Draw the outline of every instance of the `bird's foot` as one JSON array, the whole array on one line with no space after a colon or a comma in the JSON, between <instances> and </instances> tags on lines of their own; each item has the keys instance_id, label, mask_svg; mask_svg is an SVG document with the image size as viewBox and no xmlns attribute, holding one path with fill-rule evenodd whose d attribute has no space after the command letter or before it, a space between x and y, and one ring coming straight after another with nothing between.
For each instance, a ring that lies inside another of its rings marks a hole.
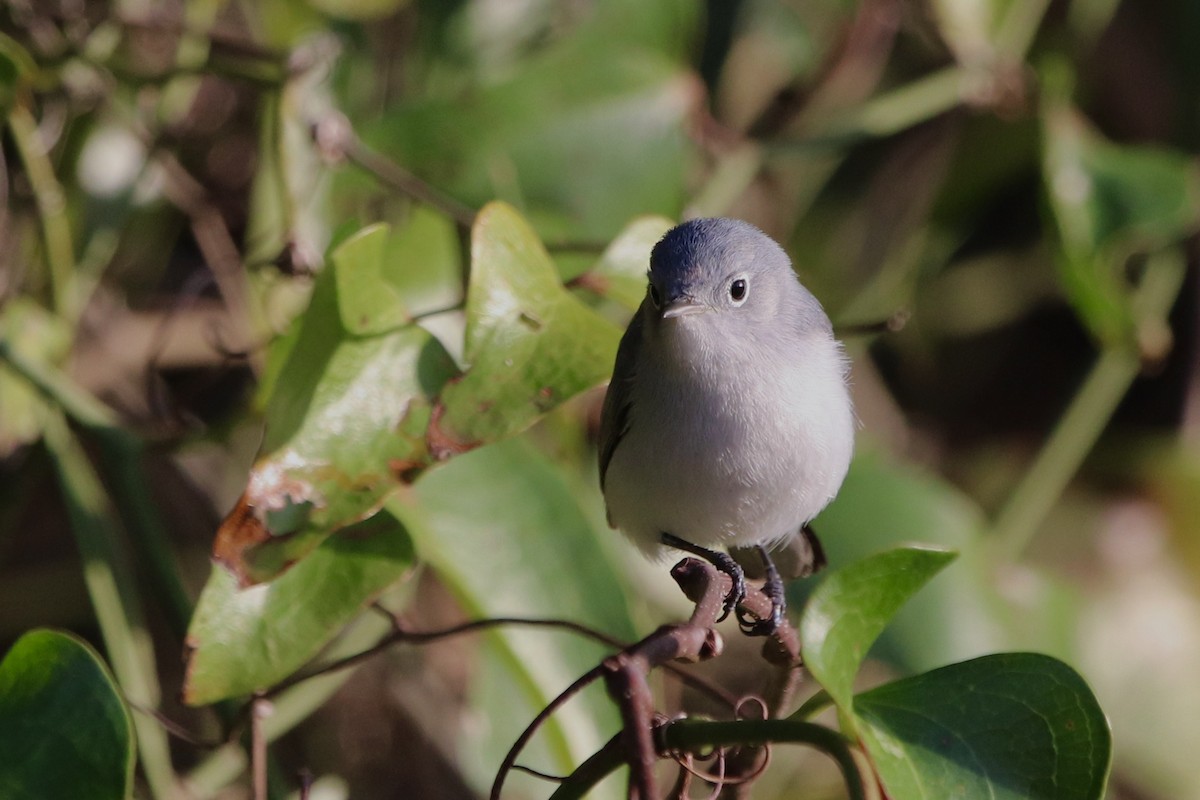
<instances>
[{"instance_id":1,"label":"bird's foot","mask_svg":"<svg viewBox=\"0 0 1200 800\"><path fill-rule=\"evenodd\" d=\"M768 617L760 618L740 608L737 609L737 618L741 631L748 636L771 636L784 624L784 614L786 607L785 591L781 577L773 561L764 547L759 545L757 549L763 562L765 571L765 582L762 590L771 603L771 611Z\"/></svg>"},{"instance_id":2,"label":"bird's foot","mask_svg":"<svg viewBox=\"0 0 1200 800\"><path fill-rule=\"evenodd\" d=\"M697 556L712 564L716 569L731 578L731 588L724 601L722 615L715 621L720 622L724 620L733 612L746 596L745 576L743 570L731 556L724 552L711 550L694 544L668 533L663 532L660 537L663 544ZM739 609L736 614L741 628L745 631L745 626L742 622L742 613Z\"/></svg>"}]
</instances>

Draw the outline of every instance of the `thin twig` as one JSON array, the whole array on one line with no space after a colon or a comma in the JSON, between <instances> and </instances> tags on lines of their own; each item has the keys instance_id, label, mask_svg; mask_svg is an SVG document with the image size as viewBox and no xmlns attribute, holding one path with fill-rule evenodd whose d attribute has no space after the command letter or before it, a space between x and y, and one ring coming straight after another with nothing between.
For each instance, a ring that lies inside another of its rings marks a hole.
<instances>
[{"instance_id":1,"label":"thin twig","mask_svg":"<svg viewBox=\"0 0 1200 800\"><path fill-rule=\"evenodd\" d=\"M560 707L603 674L603 665L598 665L580 677L557 696L544 708L534 718L518 737L504 758L498 771L489 795L490 800L499 800L507 774L514 768L517 756L544 722Z\"/></svg>"},{"instance_id":2,"label":"thin twig","mask_svg":"<svg viewBox=\"0 0 1200 800\"><path fill-rule=\"evenodd\" d=\"M254 800L267 800L268 787L267 774L267 739L264 729L263 721L270 715L271 710L269 701L260 696L252 701L250 717L251 733L251 759Z\"/></svg>"},{"instance_id":3,"label":"thin twig","mask_svg":"<svg viewBox=\"0 0 1200 800\"><path fill-rule=\"evenodd\" d=\"M228 310L230 323L234 330L234 339L244 346L254 339L250 332L251 306L241 254L220 210L213 204L204 186L190 174L172 153L160 151L157 161L163 166L167 179L164 184L164 192L170 201L187 215L194 238L215 281ZM247 350L249 364L256 374L262 371L262 358L256 351Z\"/></svg>"},{"instance_id":4,"label":"thin twig","mask_svg":"<svg viewBox=\"0 0 1200 800\"><path fill-rule=\"evenodd\" d=\"M469 230L474 222L476 211L428 183L390 159L370 148L361 141L344 115L337 113L331 113L317 121L311 127L312 135L320 150L333 159L341 157L369 173L382 183L442 212L464 230Z\"/></svg>"}]
</instances>

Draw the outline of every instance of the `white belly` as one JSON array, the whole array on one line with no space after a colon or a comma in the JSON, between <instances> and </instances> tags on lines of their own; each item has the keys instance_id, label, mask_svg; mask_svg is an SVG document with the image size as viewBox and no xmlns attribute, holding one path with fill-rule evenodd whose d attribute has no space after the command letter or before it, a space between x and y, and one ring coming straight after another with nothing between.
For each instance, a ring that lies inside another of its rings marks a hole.
<instances>
[{"instance_id":1,"label":"white belly","mask_svg":"<svg viewBox=\"0 0 1200 800\"><path fill-rule=\"evenodd\" d=\"M625 532L641 549L654 554L664 531L701 546L775 544L795 534L825 506L840 487L851 457L854 422L838 352L831 351L828 358L797 365L778 364L768 378L738 375L719 383L696 373L657 377L650 395L643 380L633 389L628 431L613 454L606 476L606 499L612 524ZM765 392L764 379L774 382Z\"/></svg>"}]
</instances>

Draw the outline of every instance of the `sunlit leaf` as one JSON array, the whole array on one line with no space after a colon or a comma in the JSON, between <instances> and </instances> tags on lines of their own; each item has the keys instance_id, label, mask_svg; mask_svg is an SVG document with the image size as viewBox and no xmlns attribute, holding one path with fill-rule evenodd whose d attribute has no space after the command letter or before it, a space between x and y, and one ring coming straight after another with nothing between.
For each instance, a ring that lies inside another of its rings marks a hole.
<instances>
[{"instance_id":1,"label":"sunlit leaf","mask_svg":"<svg viewBox=\"0 0 1200 800\"><path fill-rule=\"evenodd\" d=\"M386 249L391 230L387 224L376 224L364 228L335 247L329 256L337 283L337 298L342 326L350 333L361 336L383 333L406 324L409 320L397 287L384 277Z\"/></svg>"},{"instance_id":2,"label":"sunlit leaf","mask_svg":"<svg viewBox=\"0 0 1200 800\"><path fill-rule=\"evenodd\" d=\"M645 295L650 253L654 246L675 223L664 217L647 216L633 220L607 247L597 263L573 281L573 284L615 301L630 310L636 310Z\"/></svg>"},{"instance_id":3,"label":"sunlit leaf","mask_svg":"<svg viewBox=\"0 0 1200 800\"><path fill-rule=\"evenodd\" d=\"M385 224L376 224L362 229L336 246L330 256L336 277L339 312L343 327L350 333L361 336L385 333L409 323L413 315L450 306L461 298L459 283L458 247L453 222L434 212L417 206L406 223L396 230Z\"/></svg>"},{"instance_id":4,"label":"sunlit leaf","mask_svg":"<svg viewBox=\"0 0 1200 800\"><path fill-rule=\"evenodd\" d=\"M99 800L121 800L129 796L132 787L135 749L131 719L108 668L88 645L68 634L47 630L35 630L20 637L0 663L0 782L0 795L9 800L45 800L49 798L95 798Z\"/></svg>"},{"instance_id":5,"label":"sunlit leaf","mask_svg":"<svg viewBox=\"0 0 1200 800\"><path fill-rule=\"evenodd\" d=\"M469 367L463 377L445 386L429 437L436 455L444 456L518 433L553 406L601 382L610 375L620 331L569 293L561 284L556 269L534 232L511 207L494 202L480 211L472 235L472 267L468 293L465 355Z\"/></svg>"},{"instance_id":6,"label":"sunlit leaf","mask_svg":"<svg viewBox=\"0 0 1200 800\"><path fill-rule=\"evenodd\" d=\"M220 567L215 568L199 600L187 637L189 656L183 696L188 704L201 705L271 687L303 666L373 600L413 566L412 544L405 524L385 511L330 537L293 568L268 583L240 589L235 575Z\"/></svg>"},{"instance_id":7,"label":"sunlit leaf","mask_svg":"<svg viewBox=\"0 0 1200 800\"><path fill-rule=\"evenodd\" d=\"M895 549L863 559L829 573L813 593L802 613L799 627L806 667L844 712L851 709L853 682L869 648L901 606L956 556L950 551L910 547Z\"/></svg>"},{"instance_id":8,"label":"sunlit leaf","mask_svg":"<svg viewBox=\"0 0 1200 800\"><path fill-rule=\"evenodd\" d=\"M404 223L396 227L388 241L382 273L385 280L396 287L401 302L410 315L416 316L448 308L462 301L464 291L459 239L455 224L447 217L424 206L418 205L413 207Z\"/></svg>"},{"instance_id":9,"label":"sunlit leaf","mask_svg":"<svg viewBox=\"0 0 1200 800\"><path fill-rule=\"evenodd\" d=\"M984 797L1008 800L1098 800L1103 797L1112 755L1112 741L1108 723L1088 685L1070 667L1050 657L1031 653L1013 653L982 657L891 683L853 698L862 739L888 794L894 800L937 800Z\"/></svg>"}]
</instances>

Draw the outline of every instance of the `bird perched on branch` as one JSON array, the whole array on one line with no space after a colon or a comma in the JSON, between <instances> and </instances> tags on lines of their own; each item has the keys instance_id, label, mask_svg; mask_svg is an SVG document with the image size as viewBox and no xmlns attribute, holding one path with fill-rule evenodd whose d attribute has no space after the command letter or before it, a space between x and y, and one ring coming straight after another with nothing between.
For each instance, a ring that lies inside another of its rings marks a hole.
<instances>
[{"instance_id":1,"label":"bird perched on branch","mask_svg":"<svg viewBox=\"0 0 1200 800\"><path fill-rule=\"evenodd\" d=\"M650 556L661 556L667 546L703 557L734 579L723 619L745 595L744 572L728 554L710 548L755 547L763 560L773 609L771 620L754 620L738 612L739 623L748 634L770 634L781 621L785 603L782 582L767 551L796 540L810 548L810 571L820 567L825 557L807 524L834 498L846 474L853 449L855 418L847 386L848 362L820 303L798 280L782 247L752 225L732 219L695 219L671 229L651 253L647 293L621 341L603 411L600 435L600 478L610 522Z\"/></svg>"}]
</instances>

